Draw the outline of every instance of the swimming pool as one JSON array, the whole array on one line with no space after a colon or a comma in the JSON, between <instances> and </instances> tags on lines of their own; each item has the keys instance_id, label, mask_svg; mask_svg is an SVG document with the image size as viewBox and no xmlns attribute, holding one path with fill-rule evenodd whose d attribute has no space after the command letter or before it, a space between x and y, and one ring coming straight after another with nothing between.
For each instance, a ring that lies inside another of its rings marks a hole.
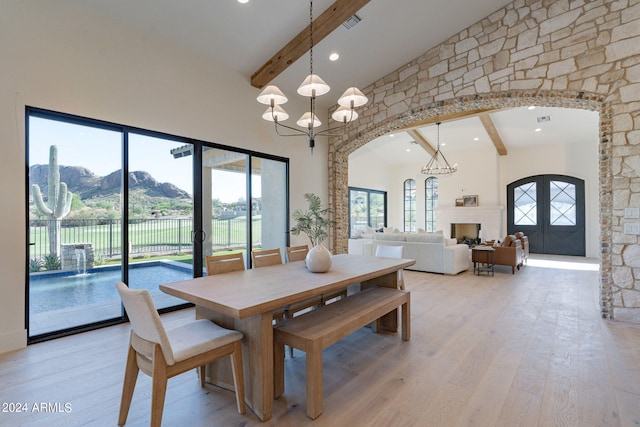
<instances>
[{"instance_id":1,"label":"swimming pool","mask_svg":"<svg viewBox=\"0 0 640 427\"><path fill-rule=\"evenodd\" d=\"M115 283L121 280L121 266L107 266L90 269L86 274L77 274L73 272L62 272L30 275L29 298L30 313L34 314L74 307L99 303L115 300L119 301L119 296L115 287ZM153 261L144 263L129 264L129 286L138 289L145 289L158 292L159 284L189 279L193 277L190 265L181 263L161 261ZM185 302L176 299L176 303Z\"/></svg>"}]
</instances>

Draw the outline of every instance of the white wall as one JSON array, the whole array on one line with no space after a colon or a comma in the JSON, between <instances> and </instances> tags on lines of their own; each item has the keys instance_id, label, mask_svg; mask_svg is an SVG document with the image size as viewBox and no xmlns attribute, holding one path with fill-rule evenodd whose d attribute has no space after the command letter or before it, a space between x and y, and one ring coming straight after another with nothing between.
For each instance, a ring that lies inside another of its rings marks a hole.
<instances>
[{"instance_id":1,"label":"white wall","mask_svg":"<svg viewBox=\"0 0 640 427\"><path fill-rule=\"evenodd\" d=\"M509 183L528 176L543 174L562 174L576 177L585 180L586 257L598 258L599 221L598 216L598 154L596 145L576 144L572 145L541 146L528 149L510 149L507 156L499 156L496 151L483 149L446 152L449 163L458 163L458 171L453 176L439 177L439 208L455 207L455 199L467 195L478 195L479 206L484 207L506 206L506 188ZM417 193L417 228L424 228L424 181L426 177L419 172L423 165L419 163L393 167L385 174L377 164L378 159L357 151L349 157L349 185L356 181L358 186L375 189L385 189L388 193L388 209L389 225L403 230L403 181L410 178L416 179ZM359 153L357 160L358 167L352 170L352 158ZM506 215L505 213L501 234L506 235ZM373 167L368 169L364 166L368 163L370 157ZM390 177L388 182L380 182L386 177ZM369 177L371 184L366 184Z\"/></svg>"},{"instance_id":2,"label":"white wall","mask_svg":"<svg viewBox=\"0 0 640 427\"><path fill-rule=\"evenodd\" d=\"M328 187L327 149L326 140L319 140L312 157L304 140L295 138L281 138L274 135L273 125L260 119L264 108L254 100L259 91L249 85L248 78L200 56L131 28L124 27L86 12L77 3L3 0L0 19L0 132L3 154L0 159L0 197L3 202L0 217L0 233L3 243L0 248L0 269L3 273L0 289L0 353L26 345L26 333L24 321L25 268L25 105L43 108L243 148L290 158L290 209L305 208L304 192L314 192L327 201ZM304 103L292 100L291 110L304 111Z\"/></svg>"}]
</instances>

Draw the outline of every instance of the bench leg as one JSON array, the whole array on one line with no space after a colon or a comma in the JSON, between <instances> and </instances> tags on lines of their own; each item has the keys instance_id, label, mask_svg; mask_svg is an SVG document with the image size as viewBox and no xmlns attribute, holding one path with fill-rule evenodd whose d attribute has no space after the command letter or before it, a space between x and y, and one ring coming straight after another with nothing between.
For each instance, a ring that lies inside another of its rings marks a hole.
<instances>
[{"instance_id":1,"label":"bench leg","mask_svg":"<svg viewBox=\"0 0 640 427\"><path fill-rule=\"evenodd\" d=\"M284 368L285 354L284 345L274 341L274 398L276 399L280 397L284 392Z\"/></svg>"},{"instance_id":2,"label":"bench leg","mask_svg":"<svg viewBox=\"0 0 640 427\"><path fill-rule=\"evenodd\" d=\"M402 319L402 339L409 342L411 333L410 322L410 302L409 300L404 304L403 304L401 309L402 315L401 313ZM407 298L410 298L409 294Z\"/></svg>"},{"instance_id":3,"label":"bench leg","mask_svg":"<svg viewBox=\"0 0 640 427\"><path fill-rule=\"evenodd\" d=\"M306 388L307 410L307 416L312 419L316 418L322 413L323 407L323 398L322 393L323 389L322 380L322 349L318 343L314 341L306 353Z\"/></svg>"}]
</instances>

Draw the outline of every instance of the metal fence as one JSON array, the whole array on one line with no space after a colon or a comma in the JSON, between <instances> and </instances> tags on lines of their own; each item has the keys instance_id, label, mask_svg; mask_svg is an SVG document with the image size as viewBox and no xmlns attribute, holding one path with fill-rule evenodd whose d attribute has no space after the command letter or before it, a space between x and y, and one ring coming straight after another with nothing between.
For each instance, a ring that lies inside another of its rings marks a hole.
<instances>
[{"instance_id":1,"label":"metal fence","mask_svg":"<svg viewBox=\"0 0 640 427\"><path fill-rule=\"evenodd\" d=\"M193 219L189 218L129 220L129 256L192 252ZM112 219L89 219L83 220L76 219L72 220L62 220L59 239L61 244L92 243L95 255L107 258L117 258L122 256L122 225L120 220ZM213 219L211 225L211 236L206 236L213 249L245 247L247 231L246 216L226 219ZM30 220L29 227L30 258L39 258L49 254L49 226L55 227L54 220ZM261 232L261 217L253 218L252 228L254 239L253 245L259 243Z\"/></svg>"}]
</instances>

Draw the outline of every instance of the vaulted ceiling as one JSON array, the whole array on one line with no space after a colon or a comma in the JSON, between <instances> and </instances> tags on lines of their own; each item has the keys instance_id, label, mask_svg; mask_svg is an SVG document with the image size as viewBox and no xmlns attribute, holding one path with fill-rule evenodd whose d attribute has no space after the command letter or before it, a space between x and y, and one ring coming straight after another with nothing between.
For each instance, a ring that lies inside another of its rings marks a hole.
<instances>
[{"instance_id":1,"label":"vaulted ceiling","mask_svg":"<svg viewBox=\"0 0 640 427\"><path fill-rule=\"evenodd\" d=\"M276 84L290 97L296 97L297 86L309 72L308 39L309 3L301 0L251 0L244 5L235 0L135 0L81 0L76 6L114 21L119 25L134 27L143 33L209 58L237 72L256 87L256 97L265 84ZM314 0L313 4L314 36L313 68L331 87L330 93L318 98L317 107L326 109L333 105L342 92L349 86L365 87L509 3L509 0L450 0L446 2L431 0ZM474 144L483 144L507 156L510 149L528 144L572 143L589 138L597 138L597 114L567 110L551 109L523 109L488 112L479 116L442 123L440 131L440 140L448 145L443 150L465 149ZM434 124L425 124L390 137L385 136L367 145L368 150L386 150L377 153L390 161L403 162L406 157L405 145L422 145L427 152L436 144L436 133ZM355 13L360 21L349 29L341 23ZM335 52L341 56L337 61L329 61L329 54ZM538 117L550 116L551 120L538 123ZM586 129L596 129L588 135Z\"/></svg>"}]
</instances>

